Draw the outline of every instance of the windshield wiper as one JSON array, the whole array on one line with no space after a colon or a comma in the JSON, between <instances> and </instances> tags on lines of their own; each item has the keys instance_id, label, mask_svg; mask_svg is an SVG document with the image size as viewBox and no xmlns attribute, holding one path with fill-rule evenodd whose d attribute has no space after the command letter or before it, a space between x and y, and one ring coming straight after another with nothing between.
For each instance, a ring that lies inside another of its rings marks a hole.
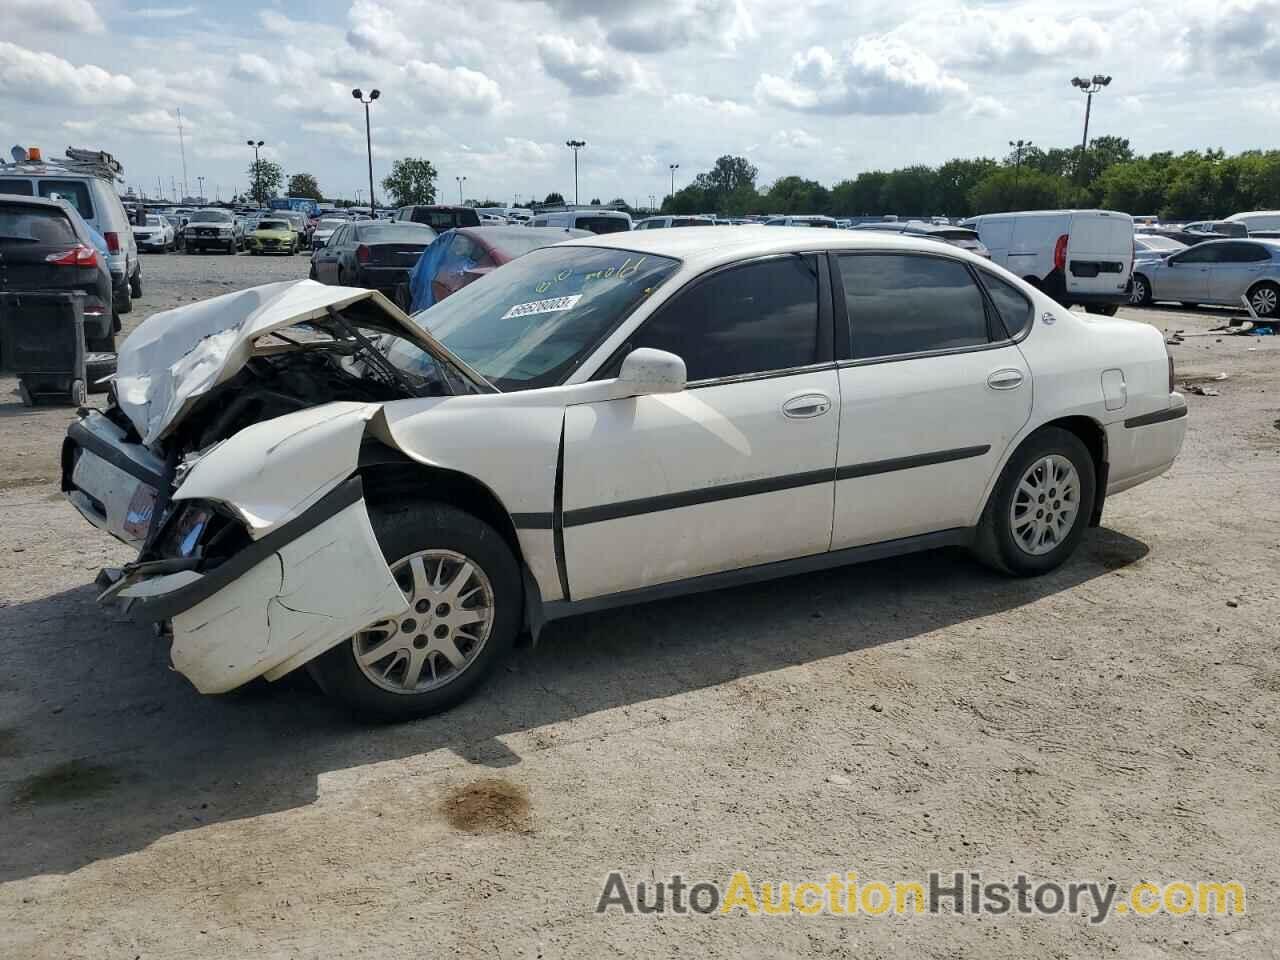
<instances>
[{"instance_id":1,"label":"windshield wiper","mask_svg":"<svg viewBox=\"0 0 1280 960\"><path fill-rule=\"evenodd\" d=\"M374 378L404 391L413 397L430 396L421 392L419 387L402 371L387 359L372 341L362 333L331 305L326 308L331 319L359 345L359 353Z\"/></svg>"}]
</instances>

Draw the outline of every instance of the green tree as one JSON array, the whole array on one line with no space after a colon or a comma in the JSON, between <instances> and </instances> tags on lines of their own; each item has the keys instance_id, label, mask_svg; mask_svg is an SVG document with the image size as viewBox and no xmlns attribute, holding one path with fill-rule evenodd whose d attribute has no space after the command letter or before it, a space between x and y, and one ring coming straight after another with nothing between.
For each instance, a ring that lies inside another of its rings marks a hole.
<instances>
[{"instance_id":1,"label":"green tree","mask_svg":"<svg viewBox=\"0 0 1280 960\"><path fill-rule=\"evenodd\" d=\"M286 192L287 196L308 198L319 201L324 199L315 177L308 173L296 173L289 178Z\"/></svg>"},{"instance_id":2,"label":"green tree","mask_svg":"<svg viewBox=\"0 0 1280 960\"><path fill-rule=\"evenodd\" d=\"M997 162L989 158L972 159L952 159L937 169L936 190L936 212L953 217L966 217L974 213L970 203L970 195L974 187L998 167Z\"/></svg>"},{"instance_id":3,"label":"green tree","mask_svg":"<svg viewBox=\"0 0 1280 960\"><path fill-rule=\"evenodd\" d=\"M393 206L404 206L414 204L433 204L436 199L436 183L437 172L430 160L410 157L396 160L393 164L390 174L384 178L381 185L389 195Z\"/></svg>"},{"instance_id":4,"label":"green tree","mask_svg":"<svg viewBox=\"0 0 1280 960\"><path fill-rule=\"evenodd\" d=\"M1046 174L1034 169L1017 171L1006 167L1001 167L989 173L970 190L969 203L972 214L978 214L1033 209L1053 209L1063 205L1064 189L1068 186L1061 177Z\"/></svg>"},{"instance_id":5,"label":"green tree","mask_svg":"<svg viewBox=\"0 0 1280 960\"><path fill-rule=\"evenodd\" d=\"M830 192L818 182L792 175L778 179L770 188L764 199L764 205L769 211L784 214L810 214L825 212L830 207Z\"/></svg>"},{"instance_id":6,"label":"green tree","mask_svg":"<svg viewBox=\"0 0 1280 960\"><path fill-rule=\"evenodd\" d=\"M250 192L260 204L270 198L275 197L283 182L283 172L281 166L272 160L262 158L250 163L247 172L250 184Z\"/></svg>"},{"instance_id":7,"label":"green tree","mask_svg":"<svg viewBox=\"0 0 1280 960\"><path fill-rule=\"evenodd\" d=\"M543 202L544 205L563 205L565 202L564 197L559 193L554 191L547 194Z\"/></svg>"}]
</instances>

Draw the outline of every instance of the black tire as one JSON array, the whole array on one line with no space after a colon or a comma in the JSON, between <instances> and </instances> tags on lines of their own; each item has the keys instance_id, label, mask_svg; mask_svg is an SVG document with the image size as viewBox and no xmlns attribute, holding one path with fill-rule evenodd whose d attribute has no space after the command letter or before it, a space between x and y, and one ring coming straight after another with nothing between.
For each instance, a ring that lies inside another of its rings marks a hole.
<instances>
[{"instance_id":1,"label":"black tire","mask_svg":"<svg viewBox=\"0 0 1280 960\"><path fill-rule=\"evenodd\" d=\"M143 295L141 279L141 272L139 268L130 279L129 283L130 291L130 297L134 299L139 298Z\"/></svg>"},{"instance_id":2,"label":"black tire","mask_svg":"<svg viewBox=\"0 0 1280 960\"><path fill-rule=\"evenodd\" d=\"M231 256L236 255L237 251L237 243L233 240L228 243L226 250L226 253Z\"/></svg>"},{"instance_id":3,"label":"black tire","mask_svg":"<svg viewBox=\"0 0 1280 960\"><path fill-rule=\"evenodd\" d=\"M114 312L119 315L131 313L133 308L132 303L132 296L130 294L122 297L119 301L114 303Z\"/></svg>"},{"instance_id":4,"label":"black tire","mask_svg":"<svg viewBox=\"0 0 1280 960\"><path fill-rule=\"evenodd\" d=\"M392 565L420 551L430 549L451 550L466 557L486 575L493 590L494 617L489 636L481 649L450 682L419 693L394 693L375 684L357 664L353 639L347 639L307 665L323 692L343 702L359 716L382 721L398 721L427 716L447 710L469 696L510 649L522 623L523 587L518 565L507 543L492 527L472 515L447 504L408 500L370 506L370 520L387 562Z\"/></svg>"},{"instance_id":5,"label":"black tire","mask_svg":"<svg viewBox=\"0 0 1280 960\"><path fill-rule=\"evenodd\" d=\"M1130 300L1130 305L1141 306L1150 306L1153 300L1150 282L1144 275L1135 273L1133 277L1133 288Z\"/></svg>"},{"instance_id":6,"label":"black tire","mask_svg":"<svg viewBox=\"0 0 1280 960\"><path fill-rule=\"evenodd\" d=\"M1074 552L1090 522L1096 494L1096 468L1089 450L1075 434L1059 428L1045 427L1033 434L1018 448L1005 466L980 520L974 551L983 562L1003 572L1018 576L1033 576L1049 572L1059 566ZM1080 495L1076 511L1067 532L1053 548L1042 554L1032 554L1022 547L1012 529L1011 513L1020 482L1031 467L1040 459L1051 455L1066 458L1074 468L1079 481Z\"/></svg>"},{"instance_id":7,"label":"black tire","mask_svg":"<svg viewBox=\"0 0 1280 960\"><path fill-rule=\"evenodd\" d=\"M1090 312L1100 315L1110 317L1115 316L1119 308L1117 304L1105 304L1094 307Z\"/></svg>"},{"instance_id":8,"label":"black tire","mask_svg":"<svg viewBox=\"0 0 1280 960\"><path fill-rule=\"evenodd\" d=\"M1280 317L1280 285L1270 281L1262 281L1251 288L1247 295L1254 312L1258 317L1269 321L1273 321ZM1258 302L1260 298L1262 302Z\"/></svg>"},{"instance_id":9,"label":"black tire","mask_svg":"<svg viewBox=\"0 0 1280 960\"><path fill-rule=\"evenodd\" d=\"M1184 301L1179 303L1183 308L1193 310L1198 309L1200 305L1198 303L1190 302L1186 302Z\"/></svg>"},{"instance_id":10,"label":"black tire","mask_svg":"<svg viewBox=\"0 0 1280 960\"><path fill-rule=\"evenodd\" d=\"M318 281L318 275L314 263L310 268L308 278L314 281Z\"/></svg>"},{"instance_id":11,"label":"black tire","mask_svg":"<svg viewBox=\"0 0 1280 960\"><path fill-rule=\"evenodd\" d=\"M91 353L116 353L116 345L114 335L100 337L86 337L86 352Z\"/></svg>"},{"instance_id":12,"label":"black tire","mask_svg":"<svg viewBox=\"0 0 1280 960\"><path fill-rule=\"evenodd\" d=\"M78 379L74 379L71 383L69 390L69 401L71 405L79 407L84 406L87 400L87 391L85 381Z\"/></svg>"}]
</instances>

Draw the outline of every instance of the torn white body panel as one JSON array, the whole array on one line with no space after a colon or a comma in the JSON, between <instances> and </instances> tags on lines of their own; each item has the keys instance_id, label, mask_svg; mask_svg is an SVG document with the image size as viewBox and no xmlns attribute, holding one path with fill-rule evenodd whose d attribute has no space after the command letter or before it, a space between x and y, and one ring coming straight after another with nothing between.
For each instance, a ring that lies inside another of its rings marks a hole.
<instances>
[{"instance_id":1,"label":"torn white body panel","mask_svg":"<svg viewBox=\"0 0 1280 960\"><path fill-rule=\"evenodd\" d=\"M381 554L362 499L273 553L219 592L173 618L172 664L203 693L225 692L264 674L272 681L334 646L369 624L404 613L408 605Z\"/></svg>"},{"instance_id":2,"label":"torn white body panel","mask_svg":"<svg viewBox=\"0 0 1280 960\"><path fill-rule=\"evenodd\" d=\"M330 308L340 311L366 300L364 315L376 316L375 327L408 338L438 356L448 356L447 351L381 294L372 290L324 285L308 280L269 283L152 315L131 333L119 350L116 386L119 405L135 426L147 447L163 437L201 397L236 375L254 353L256 341L274 332L326 316Z\"/></svg>"}]
</instances>

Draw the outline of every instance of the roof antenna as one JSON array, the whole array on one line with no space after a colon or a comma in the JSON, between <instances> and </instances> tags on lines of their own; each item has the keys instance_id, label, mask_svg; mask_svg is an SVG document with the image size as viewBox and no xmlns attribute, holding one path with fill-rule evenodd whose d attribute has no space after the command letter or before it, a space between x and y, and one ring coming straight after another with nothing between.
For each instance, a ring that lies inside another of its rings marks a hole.
<instances>
[{"instance_id":1,"label":"roof antenna","mask_svg":"<svg viewBox=\"0 0 1280 960\"><path fill-rule=\"evenodd\" d=\"M185 159L185 147L181 114L180 109L177 109L177 119L183 175L183 199L184 203L189 194L187 175L187 169Z\"/></svg>"}]
</instances>

